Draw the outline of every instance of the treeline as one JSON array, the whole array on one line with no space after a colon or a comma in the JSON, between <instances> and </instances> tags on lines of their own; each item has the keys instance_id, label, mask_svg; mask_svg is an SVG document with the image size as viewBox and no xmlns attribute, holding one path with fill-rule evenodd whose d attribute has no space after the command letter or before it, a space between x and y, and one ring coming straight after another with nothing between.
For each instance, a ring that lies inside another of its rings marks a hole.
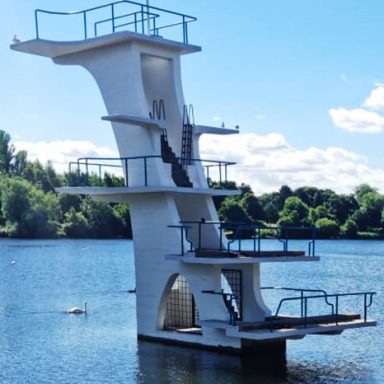
<instances>
[{"instance_id":1,"label":"treeline","mask_svg":"<svg viewBox=\"0 0 384 384\"><path fill-rule=\"evenodd\" d=\"M295 227L308 227L315 226L317 230L317 236L321 238L349 238L353 239L360 238L368 239L384 237L384 195L380 194L376 189L366 184L362 184L356 188L353 194L338 194L329 189L319 189L315 187L303 187L292 190L289 186L283 185L278 192L266 193L256 197L248 185L242 184L239 188L241 192L239 196L222 199L216 199L215 203L221 220L239 222L282 226ZM230 183L229 188L236 188L235 183Z\"/></svg>"},{"instance_id":2,"label":"treeline","mask_svg":"<svg viewBox=\"0 0 384 384\"><path fill-rule=\"evenodd\" d=\"M129 210L127 204L109 204L102 202L97 202L86 196L63 194L56 194L55 188L67 185L76 176L72 174L57 174L50 162L43 166L39 161L30 162L27 158L27 151L16 152L8 133L0 130L0 236L27 238L51 238L65 236L75 238L132 238ZM102 183L97 176L92 176L86 181L91 185L120 185L122 181L116 177L106 174Z\"/></svg>"},{"instance_id":3,"label":"treeline","mask_svg":"<svg viewBox=\"0 0 384 384\"><path fill-rule=\"evenodd\" d=\"M129 208L127 204L111 204L95 201L88 196L61 194L55 193L55 188L70 185L111 186L124 186L124 179L105 173L101 180L97 175L88 175L73 173L58 174L49 161L45 166L38 161L28 161L27 151L16 152L8 133L0 130L0 236L27 238L49 238L60 237L83 238L132 238ZM249 186L245 184L238 186L233 182L228 182L226 187L230 189L240 189L240 196L215 197L214 201L221 220L249 224L297 227L317 227L318 238L384 238L384 196L374 188L366 184L359 185L353 194L337 194L329 189L319 189L315 187L303 187L292 190L289 186L282 186L279 191L256 196Z\"/></svg>"}]
</instances>

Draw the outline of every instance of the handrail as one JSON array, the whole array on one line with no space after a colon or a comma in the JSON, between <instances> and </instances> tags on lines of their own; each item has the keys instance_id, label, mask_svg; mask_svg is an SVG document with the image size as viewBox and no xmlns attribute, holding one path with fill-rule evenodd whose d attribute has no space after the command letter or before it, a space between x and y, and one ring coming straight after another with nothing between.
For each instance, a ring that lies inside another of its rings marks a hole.
<instances>
[{"instance_id":1,"label":"handrail","mask_svg":"<svg viewBox=\"0 0 384 384\"><path fill-rule=\"evenodd\" d=\"M183 225L197 225L197 242L192 250L196 251L203 250L208 250L222 252L226 251L227 257L235 252L231 248L231 246L237 239L239 243L237 251L240 255L243 252L252 252L254 256L259 256L260 258L262 254L261 239L261 234L262 230L274 230L280 233L285 233L290 230L302 230L306 232L312 231L312 238L310 241L313 245L307 255L309 257L315 257L314 251L315 249L316 233L316 229L312 227L289 227L267 226L262 226L255 224L249 224L245 225L240 222L209 221L202 218L201 220L183 221L179 222ZM203 247L203 225L216 225L219 230L219 236L217 248L208 249ZM245 229L254 231L253 242L253 250L242 250L242 239L235 236L239 227L241 230ZM224 234L224 229L235 228L235 234L231 240L227 242L227 246L225 249L223 244ZM283 252L285 255L289 255L288 244L289 237L287 237L286 242L283 248ZM279 236L275 237L279 240Z\"/></svg>"},{"instance_id":2,"label":"handrail","mask_svg":"<svg viewBox=\"0 0 384 384\"><path fill-rule=\"evenodd\" d=\"M114 16L110 18L101 20L94 23L94 33L95 37L98 36L97 30L99 25L108 22L112 22L112 30L113 34L116 30L116 29L121 27L135 24L135 31L137 34L137 26L138 22L141 22L149 20L153 20L154 26L155 24L155 19L161 16L158 14L147 12L147 17L145 20L141 11L136 11L138 12L133 12L131 13L118 16ZM115 24L115 20L125 18L130 16L134 16L134 21L117 25ZM141 15L142 19L137 20L137 15ZM155 27L153 27L154 31Z\"/></svg>"},{"instance_id":3,"label":"handrail","mask_svg":"<svg viewBox=\"0 0 384 384\"><path fill-rule=\"evenodd\" d=\"M101 179L101 167L119 167L124 169L126 187L130 186L129 185L128 178L128 167L130 161L138 160L142 160L143 162L144 185L148 187L148 171L147 167L149 159L162 159L162 155L147 155L143 156L123 157L111 158L113 157L94 157L80 158L75 162L69 162L69 173L73 173L72 170L72 166L75 165L77 166L77 174L80 174L80 166L85 166L86 170L87 176L89 172L89 166L99 166L99 176ZM237 164L234 162L223 161L217 160L213 160L201 159L193 158L192 161L203 163L207 163L214 164L210 167L215 166L219 168L219 185L223 187L227 181L226 177L223 181L222 177L221 168L225 166ZM122 165L99 163L94 162L97 161L101 161L105 162L110 161L118 161L122 163ZM181 157L176 157L177 162L181 163ZM206 165L202 164L205 169Z\"/></svg>"},{"instance_id":4,"label":"handrail","mask_svg":"<svg viewBox=\"0 0 384 384\"><path fill-rule=\"evenodd\" d=\"M236 300L240 299L239 295L232 293L227 293L222 290L221 292L216 291L212 290L202 290L201 293L208 294L220 295L222 296L230 317L229 323L232 327L236 325L236 320L238 319L237 314L237 313L234 309L233 303L237 304Z\"/></svg>"},{"instance_id":5,"label":"handrail","mask_svg":"<svg viewBox=\"0 0 384 384\"><path fill-rule=\"evenodd\" d=\"M334 312L334 304L330 303L328 300L327 292L325 290L319 289L311 289L301 288L281 287L274 287L270 286L268 287L260 287L261 290L282 290L289 291L300 292L301 296L299 297L304 298L304 292L319 292L323 294L324 296L325 301L327 305L331 306L331 311L333 316ZM301 305L301 317L303 317L304 311L303 305ZM277 312L278 312L280 308L278 308Z\"/></svg>"},{"instance_id":6,"label":"handrail","mask_svg":"<svg viewBox=\"0 0 384 384\"><path fill-rule=\"evenodd\" d=\"M242 244L242 238L241 233L244 231L254 231L255 235L253 237L253 252L261 254L261 230L269 230L276 231L277 233L276 239L283 244L283 252L288 255L288 242L289 238L288 235L290 231L294 231L311 232L311 239L308 245L308 256L315 256L316 227L302 227L294 226L296 227L286 226L281 227L279 226L263 226L252 224L243 224L239 225L234 225L235 232L231 240L228 242L227 247L228 252L232 251L231 250L231 244L238 240L238 251L241 252Z\"/></svg>"},{"instance_id":7,"label":"handrail","mask_svg":"<svg viewBox=\"0 0 384 384\"><path fill-rule=\"evenodd\" d=\"M373 300L373 296L377 292L356 292L352 293L331 294L321 295L315 295L295 297L290 297L281 299L275 313L274 317L276 318L279 314L283 303L290 301L296 301L300 300L302 311L301 319L304 319L304 326L307 327L308 315L308 299L315 299L324 298L327 302L329 298L334 298L335 300L334 306L332 306L332 315L335 316L335 324L338 325L339 321L339 300L341 297L354 296L364 296L364 313L363 317L365 322L367 322L367 312L368 308L372 305ZM271 323L273 322L273 318L271 318Z\"/></svg>"},{"instance_id":8,"label":"handrail","mask_svg":"<svg viewBox=\"0 0 384 384\"><path fill-rule=\"evenodd\" d=\"M88 39L88 14L94 11L105 9L110 9L111 18L103 19L94 23L94 28L95 38L97 35L97 25L103 22L112 21L112 33L115 33L116 28L123 26L115 26L115 20L124 17L123 15L116 16L116 6L120 4L127 4L139 7L139 11L133 12L132 15L135 15L135 21L131 23L135 25L135 31L137 34L137 25L140 24L143 35L145 31L144 22L148 22L152 19L154 20L158 17L152 11L156 12L157 11L166 14L176 16L181 18L181 22L173 22L157 27L153 21L152 29L146 32L150 33L152 30L157 36L160 29L170 28L178 25L182 25L183 43L188 44L188 23L198 20L195 17L157 7L151 6L133 1L122 0L94 7L79 11L71 12L60 12L41 9L36 9L34 14L35 18L35 27L36 39L40 39L39 15L42 14L64 16L82 15L83 25L84 39ZM137 14L141 14L141 19L137 21L136 16ZM152 18L150 16L156 16Z\"/></svg>"}]
</instances>

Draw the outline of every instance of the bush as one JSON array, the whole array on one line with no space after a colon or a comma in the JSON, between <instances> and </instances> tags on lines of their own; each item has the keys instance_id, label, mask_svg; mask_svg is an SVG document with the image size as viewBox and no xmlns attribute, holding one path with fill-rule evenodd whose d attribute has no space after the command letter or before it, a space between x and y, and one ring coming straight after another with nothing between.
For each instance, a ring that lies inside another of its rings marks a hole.
<instances>
[{"instance_id":1,"label":"bush","mask_svg":"<svg viewBox=\"0 0 384 384\"><path fill-rule=\"evenodd\" d=\"M338 237L340 232L340 228L339 224L335 221L327 218L321 218L316 221L315 225L317 229L317 236L320 238L333 238Z\"/></svg>"}]
</instances>

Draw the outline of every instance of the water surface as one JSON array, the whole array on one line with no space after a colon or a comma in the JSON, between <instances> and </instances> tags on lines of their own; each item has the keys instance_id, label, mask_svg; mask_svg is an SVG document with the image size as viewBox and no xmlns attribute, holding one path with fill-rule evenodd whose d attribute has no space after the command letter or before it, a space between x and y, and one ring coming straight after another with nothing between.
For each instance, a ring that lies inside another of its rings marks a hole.
<instances>
[{"instance_id":1,"label":"water surface","mask_svg":"<svg viewBox=\"0 0 384 384\"><path fill-rule=\"evenodd\" d=\"M65 383L257 383L277 384L290 383L384 383L384 328L380 322L378 327L347 331L339 336L310 336L298 341L289 341L285 365L279 370L258 365L256 361L246 361L234 356L136 341L135 295L127 292L135 286L132 241L62 240L38 240L34 241L0 240L0 384ZM378 292L368 316L380 320L384 318L383 286L384 260L384 243L379 241L318 241L317 253L321 255L321 261L312 263L262 264L262 285L323 288L330 293L349 291L373 290ZM64 311L73 306L82 306L86 300L90 312L85 316L68 315ZM265 293L266 300L273 308L280 294ZM360 304L347 302L346 306Z\"/></svg>"}]
</instances>

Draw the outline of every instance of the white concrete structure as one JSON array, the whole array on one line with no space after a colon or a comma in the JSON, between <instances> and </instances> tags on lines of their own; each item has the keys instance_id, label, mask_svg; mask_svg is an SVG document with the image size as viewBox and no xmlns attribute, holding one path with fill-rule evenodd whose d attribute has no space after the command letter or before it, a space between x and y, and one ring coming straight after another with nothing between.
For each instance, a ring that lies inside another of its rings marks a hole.
<instances>
[{"instance_id":1,"label":"white concrete structure","mask_svg":"<svg viewBox=\"0 0 384 384\"><path fill-rule=\"evenodd\" d=\"M49 57L57 64L81 66L91 73L98 85L108 112L103 119L111 122L118 147L127 186L104 188L76 187L61 188L62 192L88 194L99 200L113 202L127 202L130 207L133 230L135 257L138 337L165 341L185 343L204 347L237 350L252 348L263 349L266 341L274 341L279 350L284 350L285 339L302 337L309 333L324 334L340 333L343 329L373 325L372 321L356 317L334 316L311 318L302 312L298 319L274 317L264 303L260 286L260 262L317 261L318 257L301 252L275 251L264 252L259 248L252 252L230 251L230 243L223 233L213 201L212 196L236 194L237 191L209 188L199 153L199 137L203 134L238 134L238 130L195 125L189 110L185 108L180 71L180 56L200 51L200 47L189 44L185 39L187 26L185 16L180 24L183 29L184 39L180 42L159 37L155 27L155 36L136 32L140 22L147 24L148 18L140 10L142 18L134 23L135 30L117 30L116 21L134 14L132 10L124 16L114 14L107 22L113 23L113 33L89 38L78 41L63 42L38 39L13 44L11 48L18 51ZM219 167L222 178L227 167L224 163L210 163ZM151 8L151 15L159 14L162 10ZM324 295L300 291L302 295ZM301 296L301 305L308 302Z\"/></svg>"}]
</instances>

